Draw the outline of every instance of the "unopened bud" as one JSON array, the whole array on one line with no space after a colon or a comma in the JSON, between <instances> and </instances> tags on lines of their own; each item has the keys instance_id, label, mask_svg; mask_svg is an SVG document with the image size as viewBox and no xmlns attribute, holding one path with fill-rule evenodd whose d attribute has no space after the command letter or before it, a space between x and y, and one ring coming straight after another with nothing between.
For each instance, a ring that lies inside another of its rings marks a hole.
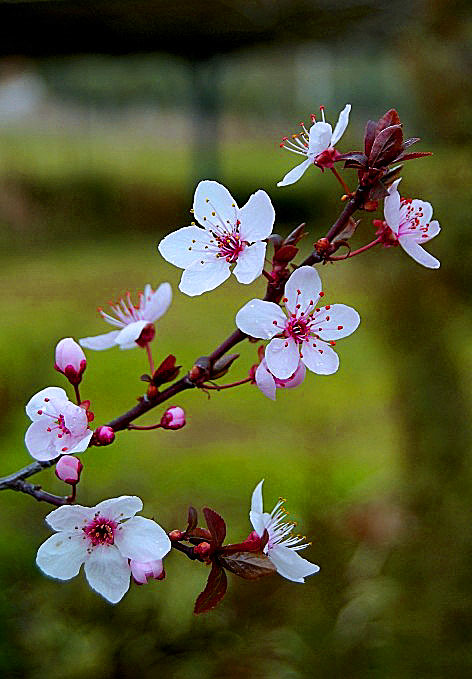
<instances>
[{"instance_id":1,"label":"unopened bud","mask_svg":"<svg viewBox=\"0 0 472 679\"><path fill-rule=\"evenodd\" d=\"M183 532L177 529L173 529L168 535L169 539L172 541L177 541L181 539L184 534Z\"/></svg>"},{"instance_id":2,"label":"unopened bud","mask_svg":"<svg viewBox=\"0 0 472 679\"><path fill-rule=\"evenodd\" d=\"M182 428L186 423L185 412L182 408L177 406L173 406L166 410L161 419L160 424L162 428L167 429L176 430Z\"/></svg>"},{"instance_id":3,"label":"unopened bud","mask_svg":"<svg viewBox=\"0 0 472 679\"><path fill-rule=\"evenodd\" d=\"M83 465L80 460L73 456L67 455L63 455L56 464L55 472L57 477L61 480L71 485L75 485L79 482L82 469L83 469Z\"/></svg>"},{"instance_id":4,"label":"unopened bud","mask_svg":"<svg viewBox=\"0 0 472 679\"><path fill-rule=\"evenodd\" d=\"M114 442L115 437L115 433L112 427L104 425L97 428L94 433L94 439L95 445L108 445Z\"/></svg>"},{"instance_id":5,"label":"unopened bud","mask_svg":"<svg viewBox=\"0 0 472 679\"><path fill-rule=\"evenodd\" d=\"M165 573L162 560L155 560L148 562L143 562L131 559L129 563L132 576L135 582L140 585L147 584L148 580L151 579L161 580L165 578Z\"/></svg>"},{"instance_id":6,"label":"unopened bud","mask_svg":"<svg viewBox=\"0 0 472 679\"><path fill-rule=\"evenodd\" d=\"M209 556L211 549L211 545L207 542L205 541L200 543L194 547L194 553L203 558L205 558Z\"/></svg>"},{"instance_id":7,"label":"unopened bud","mask_svg":"<svg viewBox=\"0 0 472 679\"><path fill-rule=\"evenodd\" d=\"M55 369L65 375L71 384L76 385L81 383L82 375L86 368L86 358L81 346L71 338L64 338L58 342L55 352Z\"/></svg>"}]
</instances>

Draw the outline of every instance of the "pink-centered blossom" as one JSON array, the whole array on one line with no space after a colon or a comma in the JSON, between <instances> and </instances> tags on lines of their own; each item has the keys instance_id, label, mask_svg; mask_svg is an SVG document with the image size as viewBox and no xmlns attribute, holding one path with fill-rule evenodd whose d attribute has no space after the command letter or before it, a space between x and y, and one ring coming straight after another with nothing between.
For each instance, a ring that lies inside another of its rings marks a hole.
<instances>
[{"instance_id":1,"label":"pink-centered blossom","mask_svg":"<svg viewBox=\"0 0 472 679\"><path fill-rule=\"evenodd\" d=\"M325 122L324 107L320 107L322 120L317 123L314 115L312 116L313 124L309 130L301 122L302 132L283 139L281 147L307 158L288 173L276 186L286 186L294 183L300 179L310 165L317 165L320 169L331 168L340 154L334 147L343 135L348 124L351 105L347 104L340 113L334 131L329 123Z\"/></svg>"},{"instance_id":2,"label":"pink-centered blossom","mask_svg":"<svg viewBox=\"0 0 472 679\"><path fill-rule=\"evenodd\" d=\"M439 268L441 263L421 246L439 234L440 226L437 220L431 220L433 209L430 203L417 199L402 199L398 191L398 186L402 178L393 182L384 201L384 215L387 226L402 248L417 262L428 268Z\"/></svg>"},{"instance_id":3,"label":"pink-centered blossom","mask_svg":"<svg viewBox=\"0 0 472 679\"><path fill-rule=\"evenodd\" d=\"M263 394L272 400L275 400L276 396L276 390L279 388L293 388L299 386L304 381L306 373L305 365L300 361L294 373L287 379L279 379L272 374L267 366L268 365L264 357L255 372L255 377L256 385Z\"/></svg>"},{"instance_id":4,"label":"pink-centered blossom","mask_svg":"<svg viewBox=\"0 0 472 679\"><path fill-rule=\"evenodd\" d=\"M86 368L86 358L83 351L77 342L69 337L59 341L56 347L55 354L55 369L64 374L71 384L80 384L82 375Z\"/></svg>"},{"instance_id":5,"label":"pink-centered blossom","mask_svg":"<svg viewBox=\"0 0 472 679\"><path fill-rule=\"evenodd\" d=\"M82 452L87 448L93 432L89 429L87 414L85 409L70 402L64 390L57 387L49 387L44 389L31 398L26 407L26 412L32 423L25 434L25 444L32 457L41 461L51 460L65 453L70 454Z\"/></svg>"},{"instance_id":6,"label":"pink-centered blossom","mask_svg":"<svg viewBox=\"0 0 472 679\"><path fill-rule=\"evenodd\" d=\"M319 275L312 267L302 266L294 272L286 283L283 300L286 310L286 314L276 303L255 299L247 303L236 315L236 324L241 331L253 337L271 340L265 351L265 359L269 370L274 377L283 380L290 378L297 369L300 359L308 369L318 374L327 375L338 371L339 359L332 347L338 339L348 336L357 329L360 321L359 314L351 307L341 304L327 305L320 308L316 307L318 299L324 295Z\"/></svg>"},{"instance_id":7,"label":"pink-centered blossom","mask_svg":"<svg viewBox=\"0 0 472 679\"><path fill-rule=\"evenodd\" d=\"M268 557L273 563L278 573L292 582L304 583L304 577L315 574L320 570L319 566L310 562L299 555L298 551L306 548L310 544L302 542L304 538L292 534L294 523L286 521L286 512L282 507L285 501L281 500L277 503L271 513L264 512L262 492L263 480L256 487L252 495L251 508L249 516L252 526L260 539L263 535L265 530L267 530L269 538L264 550Z\"/></svg>"},{"instance_id":8,"label":"pink-centered blossom","mask_svg":"<svg viewBox=\"0 0 472 679\"><path fill-rule=\"evenodd\" d=\"M143 293L139 293L139 301L137 305L133 304L130 293L115 304L110 304L112 314L108 314L100 308L99 312L104 321L120 329L103 334L79 339L81 346L95 350L102 350L117 346L123 349L130 349L138 347L144 347L154 338L155 332L154 322L164 315L172 301L172 289L168 282L161 284L154 292L150 284L146 285Z\"/></svg>"},{"instance_id":9,"label":"pink-centered blossom","mask_svg":"<svg viewBox=\"0 0 472 679\"><path fill-rule=\"evenodd\" d=\"M106 500L91 508L78 505L63 505L46 516L46 521L56 533L45 541L38 550L36 562L40 569L47 575L62 580L67 580L77 576L83 563L87 581L92 588L112 604L120 601L129 588L131 571L130 560L142 563L161 561L171 548L171 543L165 531L153 520L134 515L144 507L140 498L133 496L122 496L117 498Z\"/></svg>"},{"instance_id":10,"label":"pink-centered blossom","mask_svg":"<svg viewBox=\"0 0 472 679\"><path fill-rule=\"evenodd\" d=\"M162 256L172 264L184 270L178 288L187 295L194 296L214 289L226 280L231 274L231 266L235 264L233 271L239 283L250 284L262 273L266 248L265 240L272 232L275 216L275 212L268 195L264 190L259 190L251 196L245 205L240 209L227 189L216 181L205 180L199 183L194 194L193 211L196 220L201 226L194 224L182 228L168 235L160 242L158 249Z\"/></svg>"}]
</instances>

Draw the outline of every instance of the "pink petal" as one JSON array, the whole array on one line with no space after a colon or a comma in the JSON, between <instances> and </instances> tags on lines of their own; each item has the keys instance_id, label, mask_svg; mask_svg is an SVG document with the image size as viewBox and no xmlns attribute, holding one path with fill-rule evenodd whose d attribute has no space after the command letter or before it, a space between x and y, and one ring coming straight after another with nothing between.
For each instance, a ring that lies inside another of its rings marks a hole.
<instances>
[{"instance_id":1,"label":"pink petal","mask_svg":"<svg viewBox=\"0 0 472 679\"><path fill-rule=\"evenodd\" d=\"M258 299L253 299L242 308L238 312L235 319L237 327L243 332L253 337L264 339L270 339L275 335L281 332L285 326L287 320L285 315L278 305L272 302L269 302Z\"/></svg>"},{"instance_id":2,"label":"pink petal","mask_svg":"<svg viewBox=\"0 0 472 679\"><path fill-rule=\"evenodd\" d=\"M332 134L330 145L333 146L337 143L344 133L347 127L349 120L349 116L351 109L351 105L347 103L343 110L340 112L338 120Z\"/></svg>"},{"instance_id":3,"label":"pink petal","mask_svg":"<svg viewBox=\"0 0 472 679\"><path fill-rule=\"evenodd\" d=\"M274 378L266 366L264 365L265 361L263 361L258 367L255 373L256 384L260 391L270 399L275 401L276 393L276 384Z\"/></svg>"},{"instance_id":4,"label":"pink petal","mask_svg":"<svg viewBox=\"0 0 472 679\"><path fill-rule=\"evenodd\" d=\"M285 305L290 313L294 313L298 316L305 314L316 306L317 301L322 288L321 280L316 270L309 266L302 266L294 271L286 283L284 292L286 300Z\"/></svg>"},{"instance_id":5,"label":"pink petal","mask_svg":"<svg viewBox=\"0 0 472 679\"><path fill-rule=\"evenodd\" d=\"M68 400L66 392L62 388L54 387L47 387L36 394L30 399L26 406L26 413L31 420L35 421L41 418L42 416L38 414L38 410L42 410L48 403L50 404L54 401L66 401Z\"/></svg>"},{"instance_id":6,"label":"pink petal","mask_svg":"<svg viewBox=\"0 0 472 679\"><path fill-rule=\"evenodd\" d=\"M287 173L281 181L276 184L279 187L290 185L298 181L308 168L313 164L313 158L309 158L304 161Z\"/></svg>"},{"instance_id":7,"label":"pink petal","mask_svg":"<svg viewBox=\"0 0 472 679\"><path fill-rule=\"evenodd\" d=\"M58 439L54 432L48 432L47 429L52 418L45 419L43 415L43 419L32 423L28 429L25 436L25 444L31 456L40 461L47 461L56 458L60 453L60 449L64 446L63 439Z\"/></svg>"},{"instance_id":8,"label":"pink petal","mask_svg":"<svg viewBox=\"0 0 472 679\"><path fill-rule=\"evenodd\" d=\"M291 377L286 380L281 380L282 384L276 384L283 388L294 388L302 384L305 378L306 374L306 370L305 366L301 360L300 361L297 369Z\"/></svg>"},{"instance_id":9,"label":"pink petal","mask_svg":"<svg viewBox=\"0 0 472 679\"><path fill-rule=\"evenodd\" d=\"M180 268L187 268L200 257L201 250L207 245L209 240L208 235L205 230L193 225L182 228L169 234L159 242L158 249L163 258L172 264Z\"/></svg>"},{"instance_id":10,"label":"pink petal","mask_svg":"<svg viewBox=\"0 0 472 679\"><path fill-rule=\"evenodd\" d=\"M227 189L216 181L204 180L199 183L195 191L193 207L195 217L200 224L208 229L212 224L222 228L228 229L228 225L235 226L236 224L238 207L235 201Z\"/></svg>"},{"instance_id":11,"label":"pink petal","mask_svg":"<svg viewBox=\"0 0 472 679\"><path fill-rule=\"evenodd\" d=\"M121 331L118 330L99 335L83 338L79 340L79 344L85 348L96 350L104 350L116 346L116 339Z\"/></svg>"},{"instance_id":12,"label":"pink petal","mask_svg":"<svg viewBox=\"0 0 472 679\"><path fill-rule=\"evenodd\" d=\"M360 322L360 317L357 311L350 307L343 304L336 304L321 308L319 312L312 315L315 323L312 327L312 331L324 340L337 340L345 337L353 333L357 328Z\"/></svg>"},{"instance_id":13,"label":"pink petal","mask_svg":"<svg viewBox=\"0 0 472 679\"><path fill-rule=\"evenodd\" d=\"M214 289L226 280L231 275L230 264L223 258L216 258L216 256L210 260L198 260L183 272L179 286L179 289L184 293L190 296L195 296Z\"/></svg>"},{"instance_id":14,"label":"pink petal","mask_svg":"<svg viewBox=\"0 0 472 679\"><path fill-rule=\"evenodd\" d=\"M276 377L280 379L287 379L294 373L298 365L300 356L298 346L292 338L280 339L275 337L267 346L265 352L265 359L271 373Z\"/></svg>"},{"instance_id":15,"label":"pink petal","mask_svg":"<svg viewBox=\"0 0 472 679\"><path fill-rule=\"evenodd\" d=\"M308 369L317 374L324 375L332 374L337 371L339 364L339 359L337 354L326 342L310 339L310 342L304 342L302 346L301 359Z\"/></svg>"},{"instance_id":16,"label":"pink petal","mask_svg":"<svg viewBox=\"0 0 472 679\"><path fill-rule=\"evenodd\" d=\"M239 255L238 260L233 272L237 279L241 283L248 284L252 282L261 275L263 268L266 249L266 243L258 242L246 247Z\"/></svg>"},{"instance_id":17,"label":"pink petal","mask_svg":"<svg viewBox=\"0 0 472 679\"><path fill-rule=\"evenodd\" d=\"M275 219L275 212L268 194L262 190L258 190L256 193L252 194L246 204L239 210L238 217L241 223L239 229L241 239L250 242L260 241L267 238L272 232L273 226Z\"/></svg>"}]
</instances>

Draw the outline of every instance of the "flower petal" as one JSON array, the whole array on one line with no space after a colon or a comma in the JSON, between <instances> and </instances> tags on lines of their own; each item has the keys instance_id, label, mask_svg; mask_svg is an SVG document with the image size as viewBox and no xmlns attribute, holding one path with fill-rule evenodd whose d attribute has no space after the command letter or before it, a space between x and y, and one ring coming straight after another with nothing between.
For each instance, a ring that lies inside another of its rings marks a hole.
<instances>
[{"instance_id":1,"label":"flower petal","mask_svg":"<svg viewBox=\"0 0 472 679\"><path fill-rule=\"evenodd\" d=\"M32 423L28 429L25 436L25 444L31 456L40 461L45 461L52 460L60 454L60 448L63 445L56 435L47 430L50 418L46 421L44 420L38 420Z\"/></svg>"},{"instance_id":2,"label":"flower petal","mask_svg":"<svg viewBox=\"0 0 472 679\"><path fill-rule=\"evenodd\" d=\"M353 333L359 325L360 321L360 316L356 310L344 304L336 304L321 308L319 312L312 315L315 322L311 330L324 340L337 340L345 337Z\"/></svg>"},{"instance_id":3,"label":"flower petal","mask_svg":"<svg viewBox=\"0 0 472 679\"><path fill-rule=\"evenodd\" d=\"M67 580L76 576L85 560L87 555L87 542L84 538L83 533L65 532L61 531L47 539L40 547L37 553L36 562L39 568L47 575L62 580Z\"/></svg>"},{"instance_id":4,"label":"flower petal","mask_svg":"<svg viewBox=\"0 0 472 679\"><path fill-rule=\"evenodd\" d=\"M180 268L188 268L200 255L200 250L207 244L208 236L204 230L194 225L181 228L180 229L165 236L160 242L158 246L158 250L165 260Z\"/></svg>"},{"instance_id":5,"label":"flower petal","mask_svg":"<svg viewBox=\"0 0 472 679\"><path fill-rule=\"evenodd\" d=\"M86 434L74 444L69 446L67 452L69 454L76 454L85 451L88 447L93 434L93 430L87 430ZM71 442L75 440L74 437Z\"/></svg>"},{"instance_id":6,"label":"flower petal","mask_svg":"<svg viewBox=\"0 0 472 679\"><path fill-rule=\"evenodd\" d=\"M261 275L263 268L266 249L266 243L261 242L257 242L252 245L245 247L239 255L238 260L233 272L237 279L241 283L248 284L252 282Z\"/></svg>"},{"instance_id":7,"label":"flower petal","mask_svg":"<svg viewBox=\"0 0 472 679\"><path fill-rule=\"evenodd\" d=\"M165 282L158 287L153 294L151 289L149 294L145 298L143 310L143 317L148 321L153 322L157 320L165 314L171 303L172 299L172 289L169 283Z\"/></svg>"},{"instance_id":8,"label":"flower petal","mask_svg":"<svg viewBox=\"0 0 472 679\"><path fill-rule=\"evenodd\" d=\"M112 603L116 603L120 601L129 588L130 580L130 570L127 559L121 555L117 547L113 545L100 545L93 548L91 553L85 563L85 574L88 582L92 589L96 591L107 600Z\"/></svg>"},{"instance_id":9,"label":"flower petal","mask_svg":"<svg viewBox=\"0 0 472 679\"><path fill-rule=\"evenodd\" d=\"M413 199L410 205L415 215L421 210L422 216L420 220L421 226L424 226L430 222L433 214L433 209L431 203L418 199Z\"/></svg>"},{"instance_id":10,"label":"flower petal","mask_svg":"<svg viewBox=\"0 0 472 679\"><path fill-rule=\"evenodd\" d=\"M286 174L282 180L277 183L277 186L280 187L290 185L298 181L308 168L313 164L313 158L309 158L298 165Z\"/></svg>"},{"instance_id":11,"label":"flower petal","mask_svg":"<svg viewBox=\"0 0 472 679\"><path fill-rule=\"evenodd\" d=\"M429 223L428 229L426 233L427 237L421 239L422 244L427 242L438 235L441 230L441 228L438 221L434 220Z\"/></svg>"},{"instance_id":12,"label":"flower petal","mask_svg":"<svg viewBox=\"0 0 472 679\"><path fill-rule=\"evenodd\" d=\"M332 128L330 124L325 122L320 121L313 124L309 131L309 153L315 156L330 146L332 137Z\"/></svg>"},{"instance_id":13,"label":"flower petal","mask_svg":"<svg viewBox=\"0 0 472 679\"><path fill-rule=\"evenodd\" d=\"M45 520L52 529L56 531L74 531L79 529L86 523L92 519L94 515L94 508L86 507L79 505L64 505L50 512L45 518Z\"/></svg>"},{"instance_id":14,"label":"flower petal","mask_svg":"<svg viewBox=\"0 0 472 679\"><path fill-rule=\"evenodd\" d=\"M121 349L125 349L137 347L136 341L140 336L145 327L150 324L148 320L140 320L128 324L119 332L115 340L116 344L120 346Z\"/></svg>"},{"instance_id":15,"label":"flower petal","mask_svg":"<svg viewBox=\"0 0 472 679\"><path fill-rule=\"evenodd\" d=\"M105 500L93 507L94 514L98 513L105 518L118 521L132 517L143 508L143 504L140 498L136 496L119 496L121 497Z\"/></svg>"},{"instance_id":16,"label":"flower petal","mask_svg":"<svg viewBox=\"0 0 472 679\"><path fill-rule=\"evenodd\" d=\"M171 544L166 532L155 521L142 517L136 516L119 526L115 533L115 543L123 556L138 561L145 562L161 559L171 550Z\"/></svg>"},{"instance_id":17,"label":"flower petal","mask_svg":"<svg viewBox=\"0 0 472 679\"><path fill-rule=\"evenodd\" d=\"M285 326L286 321L286 317L284 313L277 304L259 299L253 299L238 311L235 321L238 328L243 332L253 337L264 339L270 339L275 335L281 332Z\"/></svg>"},{"instance_id":18,"label":"flower petal","mask_svg":"<svg viewBox=\"0 0 472 679\"><path fill-rule=\"evenodd\" d=\"M327 375L335 373L339 366L339 358L335 351L326 343L322 341L318 341L311 338L309 341L303 342L301 354L301 359L308 369L317 374L323 375Z\"/></svg>"},{"instance_id":19,"label":"flower petal","mask_svg":"<svg viewBox=\"0 0 472 679\"><path fill-rule=\"evenodd\" d=\"M418 263L428 268L436 269L440 267L440 262L410 237L405 238L399 238L400 244L407 253Z\"/></svg>"},{"instance_id":20,"label":"flower petal","mask_svg":"<svg viewBox=\"0 0 472 679\"><path fill-rule=\"evenodd\" d=\"M42 416L38 415L38 410L43 409L48 401L44 399L51 401L57 400L64 401L68 400L66 392L62 388L54 387L47 387L36 394L30 399L26 406L26 413L33 422L37 420Z\"/></svg>"},{"instance_id":21,"label":"flower petal","mask_svg":"<svg viewBox=\"0 0 472 679\"><path fill-rule=\"evenodd\" d=\"M251 195L248 201L238 212L238 218L240 222L239 232L242 240L250 242L259 241L267 238L272 232L273 226L275 219L275 212L269 196L264 190L259 190Z\"/></svg>"},{"instance_id":22,"label":"flower petal","mask_svg":"<svg viewBox=\"0 0 472 679\"><path fill-rule=\"evenodd\" d=\"M304 578L308 576L316 573L320 570L319 566L310 562L302 557L294 550L282 545L276 545L268 551L268 556L274 564L278 573L285 578L294 582L304 583Z\"/></svg>"},{"instance_id":23,"label":"flower petal","mask_svg":"<svg viewBox=\"0 0 472 679\"><path fill-rule=\"evenodd\" d=\"M228 225L235 226L236 224L238 207L235 201L227 189L217 181L205 180L199 183L195 191L193 207L195 217L200 224L206 228L212 225L228 230Z\"/></svg>"},{"instance_id":24,"label":"flower petal","mask_svg":"<svg viewBox=\"0 0 472 679\"><path fill-rule=\"evenodd\" d=\"M262 488L264 481L263 479L256 487L253 492L251 500L251 509L249 515L251 523L258 536L261 538L266 528L263 510Z\"/></svg>"},{"instance_id":25,"label":"flower petal","mask_svg":"<svg viewBox=\"0 0 472 679\"><path fill-rule=\"evenodd\" d=\"M297 368L297 369L291 377L286 380L282 380L281 383L276 385L285 388L294 388L302 384L305 378L306 374L306 368L301 359Z\"/></svg>"},{"instance_id":26,"label":"flower petal","mask_svg":"<svg viewBox=\"0 0 472 679\"><path fill-rule=\"evenodd\" d=\"M265 361L263 361L256 370L255 374L255 378L256 384L260 391L270 399L275 401L276 395L276 384L274 378L266 366L264 365Z\"/></svg>"},{"instance_id":27,"label":"flower petal","mask_svg":"<svg viewBox=\"0 0 472 679\"><path fill-rule=\"evenodd\" d=\"M274 338L267 346L265 352L265 359L271 373L276 377L280 379L286 379L292 376L298 365L300 357L298 346L296 342L291 338L284 339Z\"/></svg>"},{"instance_id":28,"label":"flower petal","mask_svg":"<svg viewBox=\"0 0 472 679\"><path fill-rule=\"evenodd\" d=\"M297 317L303 313L306 314L315 307L322 288L321 280L316 270L309 266L302 266L294 271L286 283L284 292L286 300L285 305L290 313L296 313ZM300 305L297 309L297 305Z\"/></svg>"},{"instance_id":29,"label":"flower petal","mask_svg":"<svg viewBox=\"0 0 472 679\"><path fill-rule=\"evenodd\" d=\"M384 204L384 217L387 224L395 234L398 234L400 222L400 216L401 202L400 195L397 188L402 178L400 178L393 182L389 190L389 195L385 197Z\"/></svg>"},{"instance_id":30,"label":"flower petal","mask_svg":"<svg viewBox=\"0 0 472 679\"><path fill-rule=\"evenodd\" d=\"M116 346L116 339L121 331L117 331L113 331L103 334L79 339L79 343L82 347L94 350L102 350L110 348Z\"/></svg>"},{"instance_id":31,"label":"flower petal","mask_svg":"<svg viewBox=\"0 0 472 679\"><path fill-rule=\"evenodd\" d=\"M332 134L330 145L333 146L337 143L344 133L347 127L349 120L349 116L351 109L351 105L347 103L344 109L340 113L336 125Z\"/></svg>"},{"instance_id":32,"label":"flower petal","mask_svg":"<svg viewBox=\"0 0 472 679\"><path fill-rule=\"evenodd\" d=\"M214 289L226 280L231 275L230 264L223 258L216 258L216 256L209 261L199 260L195 262L183 272L179 286L179 289L184 293L190 296L195 296Z\"/></svg>"}]
</instances>

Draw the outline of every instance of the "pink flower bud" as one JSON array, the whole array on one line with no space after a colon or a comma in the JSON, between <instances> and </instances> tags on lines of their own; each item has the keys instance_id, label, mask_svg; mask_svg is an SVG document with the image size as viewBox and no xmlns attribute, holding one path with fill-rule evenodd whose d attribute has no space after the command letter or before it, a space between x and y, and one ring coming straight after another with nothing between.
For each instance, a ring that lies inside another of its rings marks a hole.
<instances>
[{"instance_id":1,"label":"pink flower bud","mask_svg":"<svg viewBox=\"0 0 472 679\"><path fill-rule=\"evenodd\" d=\"M156 560L148 562L143 562L131 559L129 564L130 566L132 576L135 582L140 585L147 584L148 580L153 579L161 580L165 578L165 573L162 560Z\"/></svg>"},{"instance_id":2,"label":"pink flower bud","mask_svg":"<svg viewBox=\"0 0 472 679\"><path fill-rule=\"evenodd\" d=\"M182 428L186 423L185 412L182 408L177 406L173 406L166 410L161 419L160 422L162 428L167 429L176 430Z\"/></svg>"},{"instance_id":3,"label":"pink flower bud","mask_svg":"<svg viewBox=\"0 0 472 679\"><path fill-rule=\"evenodd\" d=\"M81 472L83 468L83 465L80 460L73 456L67 455L63 455L56 464L55 472L57 477L61 480L71 485L76 485L79 481Z\"/></svg>"},{"instance_id":4,"label":"pink flower bud","mask_svg":"<svg viewBox=\"0 0 472 679\"><path fill-rule=\"evenodd\" d=\"M97 428L94 433L93 439L94 445L108 445L114 442L115 437L115 433L112 427L104 425Z\"/></svg>"},{"instance_id":5,"label":"pink flower bud","mask_svg":"<svg viewBox=\"0 0 472 679\"><path fill-rule=\"evenodd\" d=\"M71 338L64 338L58 342L55 352L55 369L64 374L72 385L76 385L80 383L86 367L86 357L81 347Z\"/></svg>"}]
</instances>

